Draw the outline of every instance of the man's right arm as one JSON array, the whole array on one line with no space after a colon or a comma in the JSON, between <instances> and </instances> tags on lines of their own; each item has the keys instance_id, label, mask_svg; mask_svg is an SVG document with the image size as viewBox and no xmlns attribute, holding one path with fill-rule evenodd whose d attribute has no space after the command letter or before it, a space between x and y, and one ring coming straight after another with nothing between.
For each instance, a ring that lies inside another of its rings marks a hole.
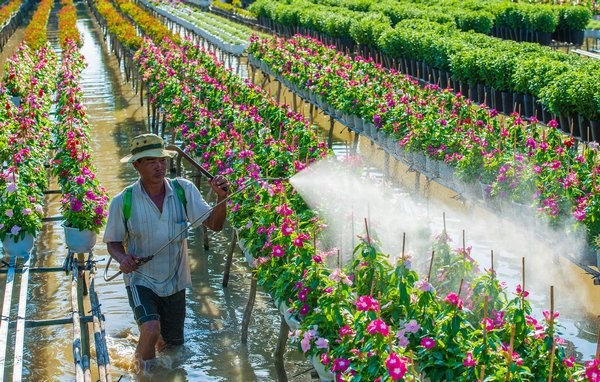
<instances>
[{"instance_id":1,"label":"man's right arm","mask_svg":"<svg viewBox=\"0 0 600 382\"><path fill-rule=\"evenodd\" d=\"M136 270L138 266L137 258L130 254L127 254L124 247L122 242L107 242L107 249L112 258L118 262L120 271L127 274Z\"/></svg>"}]
</instances>

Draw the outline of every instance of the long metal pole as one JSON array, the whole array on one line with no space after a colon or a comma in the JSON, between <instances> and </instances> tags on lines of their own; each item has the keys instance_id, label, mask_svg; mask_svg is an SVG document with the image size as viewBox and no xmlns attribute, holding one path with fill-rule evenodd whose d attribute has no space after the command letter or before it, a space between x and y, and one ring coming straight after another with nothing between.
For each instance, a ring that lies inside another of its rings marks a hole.
<instances>
[{"instance_id":1,"label":"long metal pole","mask_svg":"<svg viewBox=\"0 0 600 382\"><path fill-rule=\"evenodd\" d=\"M8 328L10 321L10 312L13 289L13 285L16 261L16 256L10 256L9 270L7 274L6 284L4 294L2 313L0 324L0 382L4 381L4 375L8 332Z\"/></svg>"},{"instance_id":2,"label":"long metal pole","mask_svg":"<svg viewBox=\"0 0 600 382\"><path fill-rule=\"evenodd\" d=\"M13 382L22 381L22 367L24 344L25 324L25 320L27 303L29 275L30 256L27 256L23 265L21 274L21 278L18 309L16 327L16 335L14 351L13 376Z\"/></svg>"}]
</instances>

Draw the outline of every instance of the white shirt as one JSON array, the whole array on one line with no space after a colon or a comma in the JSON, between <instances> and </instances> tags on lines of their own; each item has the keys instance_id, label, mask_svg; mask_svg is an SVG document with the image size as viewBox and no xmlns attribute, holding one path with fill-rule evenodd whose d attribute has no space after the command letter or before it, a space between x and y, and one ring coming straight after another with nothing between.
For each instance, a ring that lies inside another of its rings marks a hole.
<instances>
[{"instance_id":1,"label":"white shirt","mask_svg":"<svg viewBox=\"0 0 600 382\"><path fill-rule=\"evenodd\" d=\"M131 215L125 228L123 210L124 191L115 196L110 203L108 219L102 242L123 242L127 253L140 257L155 255L153 259L142 265L134 272L122 275L127 286L138 285L150 288L159 296L169 296L191 286L191 279L189 262L187 251L188 222L193 222L195 227L200 226L210 213L211 209L193 183L183 178L177 178L185 193L187 204L187 215L182 203L179 199L169 181L165 181L165 196L161 212L143 189L139 180L133 184L131 203ZM171 240L169 245L157 252Z\"/></svg>"}]
</instances>

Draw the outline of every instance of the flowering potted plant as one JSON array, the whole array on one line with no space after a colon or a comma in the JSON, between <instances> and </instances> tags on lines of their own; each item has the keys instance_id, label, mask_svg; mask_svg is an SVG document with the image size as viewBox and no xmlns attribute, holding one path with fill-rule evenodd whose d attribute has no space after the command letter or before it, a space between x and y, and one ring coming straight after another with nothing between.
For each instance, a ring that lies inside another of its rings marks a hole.
<instances>
[{"instance_id":1,"label":"flowering potted plant","mask_svg":"<svg viewBox=\"0 0 600 382\"><path fill-rule=\"evenodd\" d=\"M21 241L28 241L26 252L29 252L33 244L33 239L42 227L43 208L38 201L42 196L31 191L36 189L31 187L20 181L16 168L11 166L0 175L0 239L2 239L5 252L10 249L6 248L12 243L17 243Z\"/></svg>"},{"instance_id":2,"label":"flowering potted plant","mask_svg":"<svg viewBox=\"0 0 600 382\"><path fill-rule=\"evenodd\" d=\"M65 239L69 248L76 252L82 252L89 251L94 245L96 240L96 236L105 222L108 214L107 210L108 198L106 191L103 187L99 185L93 173L90 170L77 176L71 176L69 186L63 189L63 196L61 200L61 209L64 219Z\"/></svg>"}]
</instances>

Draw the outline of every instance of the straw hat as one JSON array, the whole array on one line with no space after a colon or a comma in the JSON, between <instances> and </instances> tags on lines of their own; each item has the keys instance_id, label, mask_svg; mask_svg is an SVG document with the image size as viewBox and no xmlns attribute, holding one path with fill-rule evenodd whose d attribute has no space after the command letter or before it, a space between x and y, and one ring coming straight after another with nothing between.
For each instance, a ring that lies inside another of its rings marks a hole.
<instances>
[{"instance_id":1,"label":"straw hat","mask_svg":"<svg viewBox=\"0 0 600 382\"><path fill-rule=\"evenodd\" d=\"M141 158L147 157L158 158L168 157L173 158L178 153L175 151L165 149L165 145L163 139L155 134L147 133L149 134L144 134L134 137L131 142L131 154L125 157L120 160L121 163L131 163Z\"/></svg>"}]
</instances>

